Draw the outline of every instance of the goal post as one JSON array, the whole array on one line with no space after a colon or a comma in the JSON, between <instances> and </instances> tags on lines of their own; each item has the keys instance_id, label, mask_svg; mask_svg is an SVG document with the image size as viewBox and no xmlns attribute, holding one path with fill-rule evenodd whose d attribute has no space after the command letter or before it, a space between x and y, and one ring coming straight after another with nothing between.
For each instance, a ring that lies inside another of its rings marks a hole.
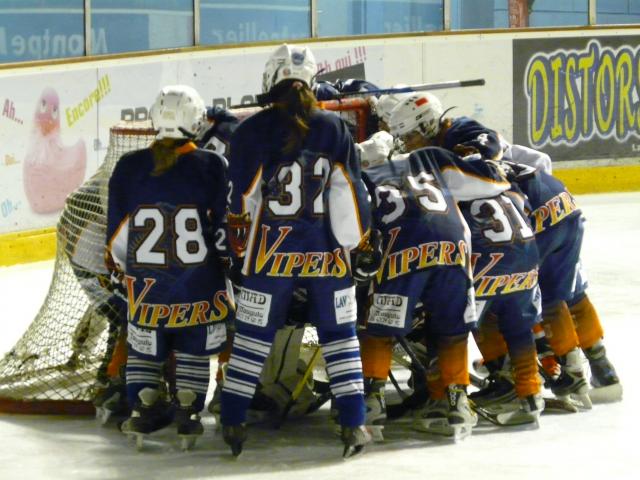
<instances>
[{"instance_id":1,"label":"goal post","mask_svg":"<svg viewBox=\"0 0 640 480\"><path fill-rule=\"evenodd\" d=\"M57 224L57 248L52 280L43 304L23 335L8 353L0 359L0 412L39 414L94 414L93 402L96 392L108 381L107 370L122 325L126 320L124 301L101 283L108 275L103 258L106 239L106 216L109 179L116 163L125 153L148 147L156 135L149 122L123 122L110 129L109 145L103 162L94 175L68 196ZM370 115L369 104L365 99L352 98L339 101L320 102L321 108L334 111L345 119L356 141L365 140ZM256 112L256 108L233 111L242 119ZM314 331L305 334L305 345L317 342Z\"/></svg>"}]
</instances>

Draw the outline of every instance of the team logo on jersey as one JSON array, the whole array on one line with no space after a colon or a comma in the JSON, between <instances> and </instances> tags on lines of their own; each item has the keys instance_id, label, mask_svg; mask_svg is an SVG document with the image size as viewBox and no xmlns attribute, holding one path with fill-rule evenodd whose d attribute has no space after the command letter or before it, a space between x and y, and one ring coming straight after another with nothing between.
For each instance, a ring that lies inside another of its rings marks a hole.
<instances>
[{"instance_id":1,"label":"team logo on jersey","mask_svg":"<svg viewBox=\"0 0 640 480\"><path fill-rule=\"evenodd\" d=\"M342 248L337 248L332 251L318 252L282 252L277 250L283 245L286 238L292 231L292 226L282 226L278 228L278 236L269 247L268 236L271 229L268 225L262 225L261 236L255 262L255 273L264 272L269 277L301 277L305 278L326 277L342 278L347 275L348 269Z\"/></svg>"},{"instance_id":2,"label":"team logo on jersey","mask_svg":"<svg viewBox=\"0 0 640 480\"><path fill-rule=\"evenodd\" d=\"M214 293L212 300L205 300L188 303L165 304L159 303L144 303L156 281L152 278L143 278L144 286L137 296L134 288L137 278L125 274L125 282L127 289L128 318L130 323L148 328L181 328L216 322L225 319L229 312L227 292L223 289Z\"/></svg>"},{"instance_id":3,"label":"team logo on jersey","mask_svg":"<svg viewBox=\"0 0 640 480\"><path fill-rule=\"evenodd\" d=\"M530 217L534 224L535 232L536 235L555 225L567 217L572 213L578 210L575 200L569 192L563 191L546 202L531 213Z\"/></svg>"}]
</instances>

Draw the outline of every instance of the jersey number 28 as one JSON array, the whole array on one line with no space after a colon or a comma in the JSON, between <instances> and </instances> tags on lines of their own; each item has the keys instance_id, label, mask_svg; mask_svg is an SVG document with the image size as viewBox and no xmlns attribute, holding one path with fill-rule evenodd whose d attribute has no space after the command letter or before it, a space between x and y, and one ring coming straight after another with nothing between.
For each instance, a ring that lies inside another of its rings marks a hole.
<instances>
[{"instance_id":1,"label":"jersey number 28","mask_svg":"<svg viewBox=\"0 0 640 480\"><path fill-rule=\"evenodd\" d=\"M207 255L207 249L202 232L201 223L197 208L191 207L180 207L168 222L161 210L155 207L142 207L134 214L132 227L146 229L147 233L142 242L135 250L135 262L139 264L156 265L167 265L167 258L168 252L164 249L158 247L159 240L167 233L172 234L174 240L172 249L175 256L182 264L189 265L202 263ZM168 232L169 228L173 232Z\"/></svg>"}]
</instances>

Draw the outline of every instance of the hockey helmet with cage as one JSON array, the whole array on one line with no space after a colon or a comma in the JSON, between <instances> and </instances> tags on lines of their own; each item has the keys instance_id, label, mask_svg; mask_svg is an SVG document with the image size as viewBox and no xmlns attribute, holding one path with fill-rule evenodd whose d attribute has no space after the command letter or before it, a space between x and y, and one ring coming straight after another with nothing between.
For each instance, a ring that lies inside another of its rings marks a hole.
<instances>
[{"instance_id":1,"label":"hockey helmet with cage","mask_svg":"<svg viewBox=\"0 0 640 480\"><path fill-rule=\"evenodd\" d=\"M304 82L309 88L312 84L312 80L317 71L317 65L313 54L308 47L296 46L283 44L274 51L265 64L262 89L263 93L268 93L275 86L279 83L286 80L298 80Z\"/></svg>"},{"instance_id":2,"label":"hockey helmet with cage","mask_svg":"<svg viewBox=\"0 0 640 480\"><path fill-rule=\"evenodd\" d=\"M412 132L417 131L426 138L432 138L436 136L439 130L441 118L444 112L441 102L435 95L428 93L415 93L402 100L394 108L391 113L389 124L391 134L395 137L400 137Z\"/></svg>"},{"instance_id":3,"label":"hockey helmet with cage","mask_svg":"<svg viewBox=\"0 0 640 480\"><path fill-rule=\"evenodd\" d=\"M399 104L404 99L412 94L409 92L404 93L400 92L386 95L381 95L375 104L375 114L388 125L391 115L391 113L395 106ZM399 84L392 87L393 88L404 88L408 85Z\"/></svg>"},{"instance_id":4,"label":"hockey helmet with cage","mask_svg":"<svg viewBox=\"0 0 640 480\"><path fill-rule=\"evenodd\" d=\"M155 138L160 139L166 138L181 139L194 138L205 118L206 110L203 99L194 88L184 85L163 86L150 110L150 117L154 128L158 132Z\"/></svg>"}]
</instances>

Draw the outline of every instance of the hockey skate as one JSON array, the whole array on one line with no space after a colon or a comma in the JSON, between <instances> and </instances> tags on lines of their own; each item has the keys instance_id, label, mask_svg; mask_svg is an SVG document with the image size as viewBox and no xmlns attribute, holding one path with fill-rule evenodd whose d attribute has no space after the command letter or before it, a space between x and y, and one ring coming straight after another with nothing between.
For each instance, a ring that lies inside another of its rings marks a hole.
<instances>
[{"instance_id":1,"label":"hockey skate","mask_svg":"<svg viewBox=\"0 0 640 480\"><path fill-rule=\"evenodd\" d=\"M120 378L111 378L107 384L99 387L93 402L96 412L96 420L102 425L106 425L110 419L115 417L120 418L125 418L129 412L129 408L126 396L126 386L124 381Z\"/></svg>"},{"instance_id":2,"label":"hockey skate","mask_svg":"<svg viewBox=\"0 0 640 480\"><path fill-rule=\"evenodd\" d=\"M591 379L590 381L592 388L589 392L590 399L595 403L607 403L620 401L622 399L623 389L614 367L608 359L606 355L606 350L603 345L598 344L588 349L585 349L584 352L588 360L591 372Z\"/></svg>"},{"instance_id":3,"label":"hockey skate","mask_svg":"<svg viewBox=\"0 0 640 480\"><path fill-rule=\"evenodd\" d=\"M588 394L589 388L585 377L585 373L581 361L579 348L575 348L564 356L560 358L561 368L561 375L551 384L551 391L559 398L563 400L570 399L578 408L585 409L592 409L592 403Z\"/></svg>"},{"instance_id":4,"label":"hockey skate","mask_svg":"<svg viewBox=\"0 0 640 480\"><path fill-rule=\"evenodd\" d=\"M447 418L451 434L455 441L461 440L471 435L472 428L477 425L478 419L477 415L471 408L468 401L465 387L461 385L449 385L446 394L448 406Z\"/></svg>"},{"instance_id":5,"label":"hockey skate","mask_svg":"<svg viewBox=\"0 0 640 480\"><path fill-rule=\"evenodd\" d=\"M432 434L446 436L452 436L452 429L450 428L447 416L448 412L448 404L446 399L436 399L428 398L423 407L415 411L414 416L414 421L413 426L416 430Z\"/></svg>"},{"instance_id":6,"label":"hockey skate","mask_svg":"<svg viewBox=\"0 0 640 480\"><path fill-rule=\"evenodd\" d=\"M176 395L179 405L176 411L175 417L175 421L177 428L177 433L180 439L181 449L186 451L194 447L196 442L197 438L203 434L204 430L199 414L193 406L193 404L197 398L195 392L188 390L178 390Z\"/></svg>"},{"instance_id":7,"label":"hockey skate","mask_svg":"<svg viewBox=\"0 0 640 480\"><path fill-rule=\"evenodd\" d=\"M226 444L230 446L231 450L233 456L237 458L241 454L243 449L243 445L247 438L247 432L246 425L240 424L241 425L226 426L226 425L222 427L222 432L223 438Z\"/></svg>"},{"instance_id":8,"label":"hockey skate","mask_svg":"<svg viewBox=\"0 0 640 480\"><path fill-rule=\"evenodd\" d=\"M366 444L370 443L372 439L371 435L364 426L352 427L347 427L343 426L341 429L341 438L344 445L343 456L346 459L362 453Z\"/></svg>"},{"instance_id":9,"label":"hockey skate","mask_svg":"<svg viewBox=\"0 0 640 480\"><path fill-rule=\"evenodd\" d=\"M503 370L499 370L491 373L484 382L485 387L469 394L469 398L479 407L488 407L492 405L515 401L517 397L514 387L513 381L509 372Z\"/></svg>"},{"instance_id":10,"label":"hockey skate","mask_svg":"<svg viewBox=\"0 0 640 480\"><path fill-rule=\"evenodd\" d=\"M129 418L122 423L120 430L130 438L134 438L136 442L136 446L138 450L143 448L145 436L151 433L161 429L171 424L174 416L174 409L172 405L161 398L159 390L150 388L143 388L138 395L140 400L133 409Z\"/></svg>"},{"instance_id":11,"label":"hockey skate","mask_svg":"<svg viewBox=\"0 0 640 480\"><path fill-rule=\"evenodd\" d=\"M480 407L476 410L478 414L495 425L504 426L521 426L528 425L534 428L539 428L539 417L545 407L545 401L540 393L520 399L519 405L510 401L511 409L503 408L498 411L493 411L491 407L487 408Z\"/></svg>"},{"instance_id":12,"label":"hockey skate","mask_svg":"<svg viewBox=\"0 0 640 480\"><path fill-rule=\"evenodd\" d=\"M385 381L381 380L373 380L371 379L364 389L368 392L365 398L366 412L366 427L375 442L380 442L384 440L383 434L384 424L386 420Z\"/></svg>"}]
</instances>

